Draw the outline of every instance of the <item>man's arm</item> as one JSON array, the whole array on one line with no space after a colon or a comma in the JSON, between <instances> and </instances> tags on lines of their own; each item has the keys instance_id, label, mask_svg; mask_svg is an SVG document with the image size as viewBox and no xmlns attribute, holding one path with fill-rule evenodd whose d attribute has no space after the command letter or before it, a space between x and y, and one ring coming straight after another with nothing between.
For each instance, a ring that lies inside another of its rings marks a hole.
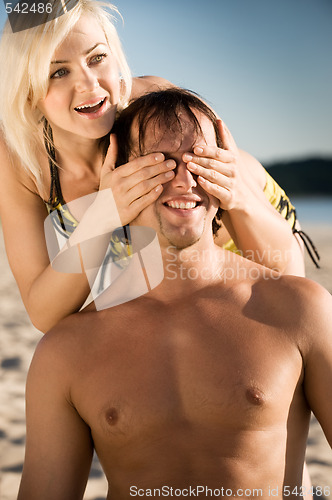
<instances>
[{"instance_id":1,"label":"man's arm","mask_svg":"<svg viewBox=\"0 0 332 500\"><path fill-rule=\"evenodd\" d=\"M332 336L332 297L328 292L314 283L310 283L311 293L311 297L308 301L306 313L307 321L306 329L309 334L303 349L304 353L304 364L305 368L304 387L305 394L310 407L320 424L331 447L332 447Z\"/></svg>"},{"instance_id":2,"label":"man's arm","mask_svg":"<svg viewBox=\"0 0 332 500\"><path fill-rule=\"evenodd\" d=\"M18 500L75 500L82 499L89 473L93 451L93 445L89 428L79 415L70 401L70 373L68 373L68 362L64 361L62 354L62 347L58 348L61 338L54 339L50 333L50 338L45 337L38 346L29 371L26 390L26 412L27 430L25 459ZM61 335L63 340L66 335Z\"/></svg>"}]
</instances>

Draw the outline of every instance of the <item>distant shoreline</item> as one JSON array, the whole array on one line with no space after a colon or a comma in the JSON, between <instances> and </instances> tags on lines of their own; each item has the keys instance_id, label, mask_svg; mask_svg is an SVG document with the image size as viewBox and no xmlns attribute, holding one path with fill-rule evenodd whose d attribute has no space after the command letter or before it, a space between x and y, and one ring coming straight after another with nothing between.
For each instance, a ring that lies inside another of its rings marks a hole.
<instances>
[{"instance_id":1,"label":"distant shoreline","mask_svg":"<svg viewBox=\"0 0 332 500\"><path fill-rule=\"evenodd\" d=\"M303 195L307 196L318 195L332 195L332 158L307 158L290 161L265 164L267 170L277 182L286 192L288 196Z\"/></svg>"}]
</instances>

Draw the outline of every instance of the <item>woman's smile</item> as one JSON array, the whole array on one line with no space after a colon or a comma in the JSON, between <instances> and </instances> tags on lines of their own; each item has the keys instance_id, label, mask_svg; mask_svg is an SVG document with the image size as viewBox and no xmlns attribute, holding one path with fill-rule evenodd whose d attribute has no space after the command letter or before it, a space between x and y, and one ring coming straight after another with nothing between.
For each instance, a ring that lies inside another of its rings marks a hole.
<instances>
[{"instance_id":1,"label":"woman's smile","mask_svg":"<svg viewBox=\"0 0 332 500\"><path fill-rule=\"evenodd\" d=\"M55 52L52 58L48 92L45 98L39 102L39 107L51 126L57 137L72 141L74 136L90 139L99 139L109 133L113 125L120 95L119 71L117 63L111 49L108 44L105 34L96 20L90 16L85 15L81 17L72 30Z\"/></svg>"},{"instance_id":2,"label":"woman's smile","mask_svg":"<svg viewBox=\"0 0 332 500\"><path fill-rule=\"evenodd\" d=\"M102 98L99 98L90 103L83 104L74 108L77 113L81 116L86 119L93 120L99 118L105 114L111 107L106 97ZM117 105L112 105L115 106Z\"/></svg>"}]
</instances>

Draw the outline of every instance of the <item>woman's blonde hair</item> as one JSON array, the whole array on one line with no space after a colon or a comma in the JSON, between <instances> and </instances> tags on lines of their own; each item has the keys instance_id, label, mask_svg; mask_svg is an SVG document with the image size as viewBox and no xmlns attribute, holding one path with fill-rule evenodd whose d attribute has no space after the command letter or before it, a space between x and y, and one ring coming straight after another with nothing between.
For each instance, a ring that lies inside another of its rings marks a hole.
<instances>
[{"instance_id":1,"label":"woman's blonde hair","mask_svg":"<svg viewBox=\"0 0 332 500\"><path fill-rule=\"evenodd\" d=\"M91 15L98 21L104 32L108 43L117 61L120 73L124 83L119 105L120 109L126 105L131 92L131 76L114 23L114 13L118 13L117 8L110 4L96 0L70 0L66 2L67 12L52 20L35 27L29 28L21 31L13 32L8 20L5 25L0 45L0 66L7 69L2 72L0 80L0 119L4 137L10 150L20 161L24 168L31 172L35 178L37 185L42 183L40 167L38 161L39 153L45 149L40 129L40 122L43 117L37 106L38 101L46 97L48 91L50 62L55 51L83 14ZM21 14L23 22L27 22L26 14Z\"/></svg>"}]
</instances>

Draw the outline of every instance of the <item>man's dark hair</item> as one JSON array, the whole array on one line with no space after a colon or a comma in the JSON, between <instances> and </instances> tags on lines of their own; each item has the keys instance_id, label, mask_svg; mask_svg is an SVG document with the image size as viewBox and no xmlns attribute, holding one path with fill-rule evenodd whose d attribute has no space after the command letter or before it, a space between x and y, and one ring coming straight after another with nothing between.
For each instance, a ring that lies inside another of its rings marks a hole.
<instances>
[{"instance_id":1,"label":"man's dark hair","mask_svg":"<svg viewBox=\"0 0 332 500\"><path fill-rule=\"evenodd\" d=\"M201 127L194 111L200 112L210 120L214 128L216 137L216 142L218 147L222 147L222 143L219 135L217 124L217 118L214 112L194 93L184 89L172 87L168 89L147 93L136 99L131 102L128 107L123 110L117 119L112 130L117 136L118 140L118 154L116 167L127 163L135 145L132 142L131 130L134 120L138 127L138 144L139 154L144 154L144 143L147 126L151 123L155 130L163 128L175 135L179 135L183 138L183 132L181 122L181 115L185 114L191 120L194 130L193 145L197 137L202 134ZM223 210L219 208L212 223L213 230L213 234L216 234L221 224L220 222L222 211Z\"/></svg>"}]
</instances>

